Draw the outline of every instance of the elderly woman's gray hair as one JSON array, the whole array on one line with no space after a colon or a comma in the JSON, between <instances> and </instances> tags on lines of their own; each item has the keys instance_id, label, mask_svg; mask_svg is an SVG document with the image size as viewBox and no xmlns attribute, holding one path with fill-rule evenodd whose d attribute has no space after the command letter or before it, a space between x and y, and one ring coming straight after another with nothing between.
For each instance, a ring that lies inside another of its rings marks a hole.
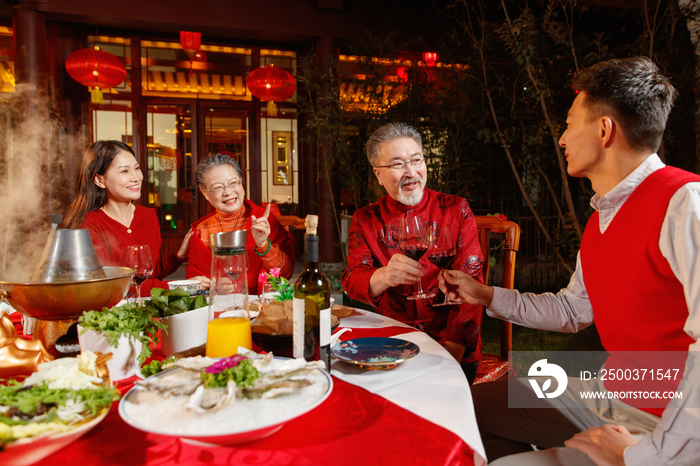
<instances>
[{"instance_id":1,"label":"elderly woman's gray hair","mask_svg":"<svg viewBox=\"0 0 700 466\"><path fill-rule=\"evenodd\" d=\"M242 171L237 161L232 157L225 154L218 153L216 154L209 154L197 164L196 174L195 174L197 185L202 188L206 188L204 179L207 172L212 168L224 165L229 165L233 167L238 174L239 177L243 182Z\"/></svg>"},{"instance_id":2,"label":"elderly woman's gray hair","mask_svg":"<svg viewBox=\"0 0 700 466\"><path fill-rule=\"evenodd\" d=\"M379 156L380 146L385 143L401 138L410 138L414 140L422 150L422 138L419 132L411 126L404 123L389 123L376 130L369 138L366 146L367 156L371 165L375 166Z\"/></svg>"}]
</instances>

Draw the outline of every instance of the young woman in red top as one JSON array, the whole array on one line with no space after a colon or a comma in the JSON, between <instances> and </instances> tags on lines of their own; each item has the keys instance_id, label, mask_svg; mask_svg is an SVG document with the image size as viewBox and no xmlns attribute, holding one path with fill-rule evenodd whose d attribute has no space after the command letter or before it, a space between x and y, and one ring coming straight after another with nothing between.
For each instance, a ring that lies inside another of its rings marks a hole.
<instances>
[{"instance_id":1,"label":"young woman in red top","mask_svg":"<svg viewBox=\"0 0 700 466\"><path fill-rule=\"evenodd\" d=\"M97 141L88 148L82 161L78 192L59 228L84 228L89 230L98 258L103 266L122 266L126 248L130 245L145 244L149 246L154 265L154 273L142 286L142 293L147 296L150 289L155 286L167 288L166 284L160 281L178 268L187 257L192 231L188 232L176 254L160 257L161 236L158 219L153 209L136 205L132 203L140 198L143 174L131 148L120 141Z\"/></svg>"}]
</instances>

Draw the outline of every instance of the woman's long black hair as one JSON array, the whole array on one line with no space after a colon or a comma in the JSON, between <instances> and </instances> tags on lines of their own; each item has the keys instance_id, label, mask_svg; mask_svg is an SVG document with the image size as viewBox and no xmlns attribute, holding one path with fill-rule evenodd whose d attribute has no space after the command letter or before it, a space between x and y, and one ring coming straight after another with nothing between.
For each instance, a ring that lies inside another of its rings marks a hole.
<instances>
[{"instance_id":1,"label":"woman's long black hair","mask_svg":"<svg viewBox=\"0 0 700 466\"><path fill-rule=\"evenodd\" d=\"M119 152L124 151L134 155L133 150L125 143L113 140L107 140L94 142L86 151L83 158L79 179L77 196L70 206L62 222L57 228L74 229L80 228L87 213L100 208L105 204L107 199L106 190L97 186L94 181L95 175L104 175Z\"/></svg>"}]
</instances>

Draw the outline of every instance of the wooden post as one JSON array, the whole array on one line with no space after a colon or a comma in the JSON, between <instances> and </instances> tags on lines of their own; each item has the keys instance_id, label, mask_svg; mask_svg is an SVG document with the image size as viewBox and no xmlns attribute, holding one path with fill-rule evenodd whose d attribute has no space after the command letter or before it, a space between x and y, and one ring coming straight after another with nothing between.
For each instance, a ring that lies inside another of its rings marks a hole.
<instances>
[{"instance_id":1,"label":"wooden post","mask_svg":"<svg viewBox=\"0 0 700 466\"><path fill-rule=\"evenodd\" d=\"M331 166L332 156L330 156L335 149L331 140L322 135L321 140L317 141L318 183L318 195L319 235L320 239L319 252L321 261L327 264L333 264L342 262L342 254L340 248L340 240L338 228L339 223L334 206L334 201L339 207L340 197L340 186L335 168ZM337 57L338 52L335 40L325 36L317 41L317 61L316 66L321 70L327 66L327 62Z\"/></svg>"}]
</instances>

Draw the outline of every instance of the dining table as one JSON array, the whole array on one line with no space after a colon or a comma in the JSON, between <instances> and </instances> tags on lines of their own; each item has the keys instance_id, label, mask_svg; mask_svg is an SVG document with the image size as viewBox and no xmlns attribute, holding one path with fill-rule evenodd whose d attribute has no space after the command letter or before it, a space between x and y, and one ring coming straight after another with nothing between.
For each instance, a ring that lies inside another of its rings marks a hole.
<instances>
[{"instance_id":1,"label":"dining table","mask_svg":"<svg viewBox=\"0 0 700 466\"><path fill-rule=\"evenodd\" d=\"M126 423L118 413L118 402L114 402L105 419L78 439L40 461L53 466L132 465L397 465L485 465L486 457L477 426L469 384L458 362L437 342L427 334L396 320L363 309L354 309L342 317L337 331L350 328L339 337L343 341L367 337L390 337L412 342L420 348L418 354L387 370L372 370L337 359L330 364L333 387L329 396L316 408L283 424L279 430L268 436L247 442L228 446L206 445L180 438L141 431ZM134 385L136 376L115 382L115 386L125 395Z\"/></svg>"}]
</instances>

